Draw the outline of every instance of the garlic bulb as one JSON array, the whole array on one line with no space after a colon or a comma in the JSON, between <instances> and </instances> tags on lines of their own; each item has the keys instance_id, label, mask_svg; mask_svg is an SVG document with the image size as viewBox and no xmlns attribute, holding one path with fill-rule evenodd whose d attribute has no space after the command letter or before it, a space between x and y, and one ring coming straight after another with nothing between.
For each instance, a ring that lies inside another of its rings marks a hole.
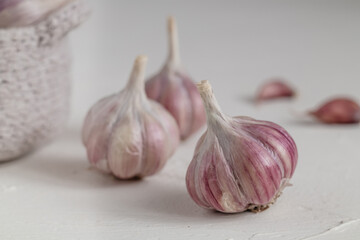
<instances>
[{"instance_id":1,"label":"garlic bulb","mask_svg":"<svg viewBox=\"0 0 360 240\"><path fill-rule=\"evenodd\" d=\"M294 96L295 96L295 90L287 83L284 80L280 79L273 79L268 82L262 85L259 89L256 98L256 102L259 102L265 100L269 100L281 98L290 98Z\"/></svg>"},{"instance_id":2,"label":"garlic bulb","mask_svg":"<svg viewBox=\"0 0 360 240\"><path fill-rule=\"evenodd\" d=\"M329 100L323 104L317 109L309 112L309 114L313 116L320 121L324 123L331 124L345 124L360 123L360 106L353 100L349 98L335 98L330 100Z\"/></svg>"},{"instance_id":3,"label":"garlic bulb","mask_svg":"<svg viewBox=\"0 0 360 240\"><path fill-rule=\"evenodd\" d=\"M0 27L18 27L30 25L36 23L47 16L54 11L59 8L63 6L69 2L74 0L0 0Z\"/></svg>"},{"instance_id":4,"label":"garlic bulb","mask_svg":"<svg viewBox=\"0 0 360 240\"><path fill-rule=\"evenodd\" d=\"M188 137L193 133L197 131L200 127L204 125L206 117L202 102L196 86L188 75L184 71L180 61L176 23L174 18L170 17L168 21L169 39L169 54L166 62L161 71L151 78L146 83L146 92L148 97L161 103L173 116L176 120L180 130L180 134L182 141Z\"/></svg>"},{"instance_id":5,"label":"garlic bulb","mask_svg":"<svg viewBox=\"0 0 360 240\"><path fill-rule=\"evenodd\" d=\"M200 206L227 213L242 212L247 210L256 211L262 211L275 201L292 176L296 167L298 154L296 144L288 133L280 126L272 122L260 121L247 117L230 117L222 113L212 92L210 84L206 81L202 81L198 86L206 111L208 128L199 140L196 147L193 159L188 168L186 176L186 183L188 191L193 200Z\"/></svg>"},{"instance_id":6,"label":"garlic bulb","mask_svg":"<svg viewBox=\"0 0 360 240\"><path fill-rule=\"evenodd\" d=\"M130 78L125 88L119 92L102 99L93 106L89 111L87 115L83 126L82 137L84 145L86 146L88 158L91 164L104 171L111 173L121 179L129 179L135 177L143 177L152 175L161 170L167 160L174 152L179 142L179 135L178 128L174 119L161 105L147 98L144 89L144 72L147 59L144 55L136 58Z\"/></svg>"}]
</instances>

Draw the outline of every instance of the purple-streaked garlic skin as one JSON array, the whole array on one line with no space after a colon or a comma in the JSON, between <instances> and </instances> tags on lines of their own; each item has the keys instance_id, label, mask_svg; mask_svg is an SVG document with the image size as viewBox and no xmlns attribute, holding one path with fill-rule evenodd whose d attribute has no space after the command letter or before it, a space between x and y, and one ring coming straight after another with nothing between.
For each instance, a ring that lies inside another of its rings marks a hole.
<instances>
[{"instance_id":1,"label":"purple-streaked garlic skin","mask_svg":"<svg viewBox=\"0 0 360 240\"><path fill-rule=\"evenodd\" d=\"M201 99L197 89L195 85L189 77L181 73L177 72L171 75L161 72L161 73L148 80L146 84L146 92L148 97L158 102L168 110L176 120L181 134L181 139L184 140L204 125L206 118L205 113Z\"/></svg>"},{"instance_id":2,"label":"purple-streaked garlic skin","mask_svg":"<svg viewBox=\"0 0 360 240\"><path fill-rule=\"evenodd\" d=\"M0 28L17 27L21 27L26 26L37 23L61 7L74 0L0 0Z\"/></svg>"},{"instance_id":3,"label":"purple-streaked garlic skin","mask_svg":"<svg viewBox=\"0 0 360 240\"><path fill-rule=\"evenodd\" d=\"M280 79L273 79L266 83L261 86L258 91L256 98L256 102L258 102L266 100L271 100L281 98L290 98L294 96L295 96L295 90L287 83L284 80Z\"/></svg>"},{"instance_id":4,"label":"purple-streaked garlic skin","mask_svg":"<svg viewBox=\"0 0 360 240\"><path fill-rule=\"evenodd\" d=\"M199 85L199 89L204 101L207 117L208 129L201 137L197 144L194 155L186 174L186 183L188 191L193 200L200 206L226 213L233 213L247 211L264 210L275 201L294 173L297 162L298 154L295 142L285 129L275 123L264 121L260 121L246 117L230 117L221 113L208 81L202 81Z\"/></svg>"},{"instance_id":5,"label":"purple-streaked garlic skin","mask_svg":"<svg viewBox=\"0 0 360 240\"><path fill-rule=\"evenodd\" d=\"M181 65L179 55L177 31L174 18L170 17L168 21L169 33L169 55L167 61L161 71L149 79L146 83L146 92L148 97L158 102L166 108L176 120L179 127L180 136L183 141L205 124L206 118L202 101L196 86L188 74L186 74Z\"/></svg>"},{"instance_id":6,"label":"purple-streaked garlic skin","mask_svg":"<svg viewBox=\"0 0 360 240\"><path fill-rule=\"evenodd\" d=\"M330 124L352 124L360 122L360 106L353 100L349 98L335 98L328 101L322 105L317 109L308 113L313 116L323 123Z\"/></svg>"},{"instance_id":7,"label":"purple-streaked garlic skin","mask_svg":"<svg viewBox=\"0 0 360 240\"><path fill-rule=\"evenodd\" d=\"M89 162L94 166L101 170L112 174L118 178L123 179L130 179L136 177L144 177L152 175L161 170L168 159L174 152L179 142L179 131L175 120L161 105L147 98L144 89L144 70L147 59L143 56L139 56L135 62L133 71L129 81L125 89L117 93L102 99L93 106L89 111L85 119L82 132L82 139L87 151Z\"/></svg>"}]
</instances>

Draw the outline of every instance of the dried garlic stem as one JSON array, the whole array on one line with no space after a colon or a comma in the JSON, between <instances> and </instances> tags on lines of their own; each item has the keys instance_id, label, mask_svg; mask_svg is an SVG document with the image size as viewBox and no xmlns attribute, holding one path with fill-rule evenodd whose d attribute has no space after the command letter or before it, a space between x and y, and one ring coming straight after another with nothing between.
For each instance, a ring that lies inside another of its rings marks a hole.
<instances>
[{"instance_id":1,"label":"dried garlic stem","mask_svg":"<svg viewBox=\"0 0 360 240\"><path fill-rule=\"evenodd\" d=\"M130 76L130 80L128 82L126 86L126 89L130 90L129 92L133 94L134 93L139 93L141 97L146 98L146 95L144 87L145 81L144 82L145 76L145 68L148 60L147 56L143 55L140 55L135 59L133 68Z\"/></svg>"},{"instance_id":2,"label":"dried garlic stem","mask_svg":"<svg viewBox=\"0 0 360 240\"><path fill-rule=\"evenodd\" d=\"M176 22L174 18L175 17L170 16L168 19L168 28L169 40L168 38L169 44L169 53L168 60L171 65L173 65L178 66L180 63L179 44L178 39L178 34Z\"/></svg>"},{"instance_id":3,"label":"dried garlic stem","mask_svg":"<svg viewBox=\"0 0 360 240\"><path fill-rule=\"evenodd\" d=\"M209 126L216 124L216 122L222 122L226 121L227 117L227 116L222 113L219 105L213 93L213 92L212 88L210 84L207 80L203 80L199 83L197 83L197 87L203 102L205 108L206 114L207 122Z\"/></svg>"}]
</instances>

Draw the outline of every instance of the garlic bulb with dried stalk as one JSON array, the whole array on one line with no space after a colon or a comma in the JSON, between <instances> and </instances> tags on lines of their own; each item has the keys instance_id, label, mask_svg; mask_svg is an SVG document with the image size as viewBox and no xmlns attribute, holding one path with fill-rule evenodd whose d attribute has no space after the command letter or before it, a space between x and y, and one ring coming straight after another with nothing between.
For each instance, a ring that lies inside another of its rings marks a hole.
<instances>
[{"instance_id":1,"label":"garlic bulb with dried stalk","mask_svg":"<svg viewBox=\"0 0 360 240\"><path fill-rule=\"evenodd\" d=\"M202 207L213 209L226 213L242 212L247 210L260 211L267 209L279 196L293 174L297 163L298 154L296 144L289 134L280 126L272 122L256 120L248 117L230 117L222 113L214 96L210 85L206 80L197 85L205 106L207 117L207 130L198 141L193 158L188 168L186 176L186 183L189 194L196 203Z\"/></svg>"},{"instance_id":2,"label":"garlic bulb with dried stalk","mask_svg":"<svg viewBox=\"0 0 360 240\"><path fill-rule=\"evenodd\" d=\"M173 115L176 120L180 130L180 135L182 140L187 138L205 124L205 113L201 98L195 85L189 75L185 73L180 60L178 41L177 30L176 24L174 18L170 17L168 21L169 41L169 54L166 62L161 71L151 78L146 83L146 92L148 97L159 102Z\"/></svg>"},{"instance_id":3,"label":"garlic bulb with dried stalk","mask_svg":"<svg viewBox=\"0 0 360 240\"><path fill-rule=\"evenodd\" d=\"M313 116L320 121L327 124L352 124L360 122L360 107L358 103L354 100L350 98L344 97L334 98L327 101L315 110L309 112L310 115Z\"/></svg>"},{"instance_id":4,"label":"garlic bulb with dried stalk","mask_svg":"<svg viewBox=\"0 0 360 240\"><path fill-rule=\"evenodd\" d=\"M84 145L86 146L88 158L91 164L100 169L112 174L121 179L127 179L152 175L161 170L168 159L174 152L179 142L179 134L176 122L172 116L158 103L147 98L145 93L144 78L145 65L148 59L144 56L140 56L136 58L130 78L125 88L119 92L102 99L93 106L89 111L87 115L83 126L82 137Z\"/></svg>"},{"instance_id":5,"label":"garlic bulb with dried stalk","mask_svg":"<svg viewBox=\"0 0 360 240\"><path fill-rule=\"evenodd\" d=\"M27 26L36 23L44 18L56 10L74 0L0 0L0 28Z\"/></svg>"}]
</instances>

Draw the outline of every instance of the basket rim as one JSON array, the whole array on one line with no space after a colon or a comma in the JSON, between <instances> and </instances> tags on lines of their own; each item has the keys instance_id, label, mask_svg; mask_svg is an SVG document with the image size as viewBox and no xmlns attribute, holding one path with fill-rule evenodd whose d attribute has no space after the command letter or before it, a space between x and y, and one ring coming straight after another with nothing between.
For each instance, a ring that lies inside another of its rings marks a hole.
<instances>
[{"instance_id":1,"label":"basket rim","mask_svg":"<svg viewBox=\"0 0 360 240\"><path fill-rule=\"evenodd\" d=\"M70 31L78 26L87 19L90 14L90 10L84 0L75 0L66 4L59 9L49 15L39 22L32 25L26 26L6 28L0 28L0 47L1 47L12 41L23 40L24 38L28 39L29 38L37 41L41 45L47 44L52 41L61 39ZM58 23L64 22L65 21L69 22L64 26ZM70 15L63 14L67 12L72 12L71 17L67 17Z\"/></svg>"}]
</instances>

